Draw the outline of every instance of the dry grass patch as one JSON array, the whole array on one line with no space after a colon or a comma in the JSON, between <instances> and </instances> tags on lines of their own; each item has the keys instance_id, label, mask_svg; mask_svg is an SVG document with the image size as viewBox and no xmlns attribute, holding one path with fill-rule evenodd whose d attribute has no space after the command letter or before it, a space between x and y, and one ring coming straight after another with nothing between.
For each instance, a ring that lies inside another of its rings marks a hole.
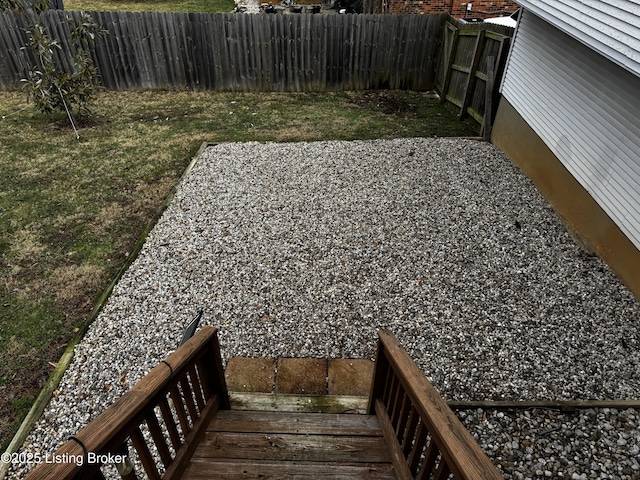
<instances>
[{"instance_id":1,"label":"dry grass patch","mask_svg":"<svg viewBox=\"0 0 640 480\"><path fill-rule=\"evenodd\" d=\"M102 285L100 279L105 276L104 268L94 265L70 265L59 267L53 270L49 276L46 282L59 285L55 292L55 299L58 304L76 304L84 300L84 292L91 291L96 292ZM46 286L39 287L44 290Z\"/></svg>"}]
</instances>

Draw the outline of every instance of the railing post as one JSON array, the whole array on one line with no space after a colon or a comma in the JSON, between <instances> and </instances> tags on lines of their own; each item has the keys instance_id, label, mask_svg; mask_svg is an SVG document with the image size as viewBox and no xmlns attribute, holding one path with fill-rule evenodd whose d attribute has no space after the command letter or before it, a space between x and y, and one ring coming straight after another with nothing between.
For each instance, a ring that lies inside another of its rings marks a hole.
<instances>
[{"instance_id":1,"label":"railing post","mask_svg":"<svg viewBox=\"0 0 640 480\"><path fill-rule=\"evenodd\" d=\"M384 345L379 337L374 366L374 373L372 379L372 383L370 391L369 400L367 411L367 415L375 415L375 400L378 398L382 399L384 392L385 384L389 368L389 364L384 351Z\"/></svg>"}]
</instances>

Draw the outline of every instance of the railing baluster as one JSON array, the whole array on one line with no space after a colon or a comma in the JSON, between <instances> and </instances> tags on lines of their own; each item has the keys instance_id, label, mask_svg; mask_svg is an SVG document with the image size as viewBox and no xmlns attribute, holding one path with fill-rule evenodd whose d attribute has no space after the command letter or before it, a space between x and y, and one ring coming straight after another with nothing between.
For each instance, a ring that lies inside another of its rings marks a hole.
<instances>
[{"instance_id":1,"label":"railing baluster","mask_svg":"<svg viewBox=\"0 0 640 480\"><path fill-rule=\"evenodd\" d=\"M435 443L432 438L425 454L425 457L419 472L416 477L416 480L425 480L429 479L435 467L439 452ZM445 463L442 460L441 463Z\"/></svg>"},{"instance_id":2,"label":"railing baluster","mask_svg":"<svg viewBox=\"0 0 640 480\"><path fill-rule=\"evenodd\" d=\"M212 389L210 384L206 381L207 377L207 371L206 373L207 365L203 361L203 357L197 359L195 363L202 387L206 398L211 398L215 392Z\"/></svg>"},{"instance_id":3,"label":"railing baluster","mask_svg":"<svg viewBox=\"0 0 640 480\"><path fill-rule=\"evenodd\" d=\"M176 426L175 421L167 400L166 397L162 397L159 402L159 404L173 447L176 452L178 451L182 444L179 433Z\"/></svg>"},{"instance_id":4,"label":"railing baluster","mask_svg":"<svg viewBox=\"0 0 640 480\"><path fill-rule=\"evenodd\" d=\"M386 408L388 414L390 414L394 397L396 390L398 379L395 373L391 378L391 380L387 394L387 399L383 402Z\"/></svg>"},{"instance_id":5,"label":"railing baluster","mask_svg":"<svg viewBox=\"0 0 640 480\"><path fill-rule=\"evenodd\" d=\"M392 384L395 377L392 369L389 365L386 372L386 374L382 399L382 400L385 405L388 405L390 394L392 388ZM384 355L380 355L381 358L384 358ZM388 362L387 363L388 366Z\"/></svg>"},{"instance_id":6,"label":"railing baluster","mask_svg":"<svg viewBox=\"0 0 640 480\"><path fill-rule=\"evenodd\" d=\"M407 425L401 443L401 448L404 454L407 459L411 449L412 443L416 436L416 428L418 424L419 416L412 404L411 406L410 413L409 413Z\"/></svg>"},{"instance_id":7,"label":"railing baluster","mask_svg":"<svg viewBox=\"0 0 640 480\"><path fill-rule=\"evenodd\" d=\"M185 438L190 430L190 426L188 421L184 404L180 392L175 384L169 391L177 414L179 419L182 431Z\"/></svg>"},{"instance_id":8,"label":"railing baluster","mask_svg":"<svg viewBox=\"0 0 640 480\"><path fill-rule=\"evenodd\" d=\"M163 464L167 466L171 463L172 459L170 452L167 445L166 440L156 416L154 410L151 410L149 414L145 419L146 422Z\"/></svg>"},{"instance_id":9,"label":"railing baluster","mask_svg":"<svg viewBox=\"0 0 640 480\"><path fill-rule=\"evenodd\" d=\"M141 461L147 475L150 480L160 480L160 476L156 467L155 462L142 433L140 428L136 428L131 435L131 439Z\"/></svg>"},{"instance_id":10,"label":"railing baluster","mask_svg":"<svg viewBox=\"0 0 640 480\"><path fill-rule=\"evenodd\" d=\"M193 425L197 419L199 415L195 405L193 397L193 393L189 384L186 377L182 377L179 382L183 395L191 420L191 424Z\"/></svg>"},{"instance_id":11,"label":"railing baluster","mask_svg":"<svg viewBox=\"0 0 640 480\"><path fill-rule=\"evenodd\" d=\"M423 451L425 450L425 444L427 440L428 436L428 430L423 421L420 421L416 435L415 441L407 458L410 471L415 475L419 465Z\"/></svg>"},{"instance_id":12,"label":"railing baluster","mask_svg":"<svg viewBox=\"0 0 640 480\"><path fill-rule=\"evenodd\" d=\"M198 408L199 412L202 412L205 406L205 401L201 387L201 382L200 378L197 373L195 364L193 364L189 367L188 372L190 381L194 394Z\"/></svg>"},{"instance_id":13,"label":"railing baluster","mask_svg":"<svg viewBox=\"0 0 640 480\"><path fill-rule=\"evenodd\" d=\"M391 422L395 429L397 420L400 407L401 396L404 392L400 381L397 379L394 392L390 401L389 409L388 411Z\"/></svg>"},{"instance_id":14,"label":"railing baluster","mask_svg":"<svg viewBox=\"0 0 640 480\"><path fill-rule=\"evenodd\" d=\"M401 407L399 410L399 416L397 420L396 433L397 438L401 441L404 436L404 431L406 427L408 419L408 414L407 410L410 408L411 404L410 400L406 392L404 392Z\"/></svg>"},{"instance_id":15,"label":"railing baluster","mask_svg":"<svg viewBox=\"0 0 640 480\"><path fill-rule=\"evenodd\" d=\"M451 472L448 466L447 461L446 463L442 458L434 476L434 480L446 480L449 476Z\"/></svg>"}]
</instances>

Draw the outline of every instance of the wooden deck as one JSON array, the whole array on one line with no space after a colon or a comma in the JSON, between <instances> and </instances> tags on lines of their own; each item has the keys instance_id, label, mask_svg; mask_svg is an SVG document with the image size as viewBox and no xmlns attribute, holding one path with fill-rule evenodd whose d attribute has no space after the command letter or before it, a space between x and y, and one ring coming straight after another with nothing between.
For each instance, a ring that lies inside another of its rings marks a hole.
<instances>
[{"instance_id":1,"label":"wooden deck","mask_svg":"<svg viewBox=\"0 0 640 480\"><path fill-rule=\"evenodd\" d=\"M346 413L326 413L327 406L335 409L340 402L322 395L308 396L305 401L283 402L281 394L272 394L267 402L255 402L256 396L245 395L239 403L244 410L234 410L225 381L216 329L204 326L196 335L170 355L111 406L67 441L55 453L57 458L83 458L82 462L42 462L27 475L27 480L104 480L103 465L105 454L117 455L117 469L124 480L147 478L151 480L208 479L290 479L294 478L444 480L451 477L464 480L501 480L500 474L469 433L390 332L380 331L374 371L365 415ZM274 401L278 410L288 404L295 412L257 410L260 406L274 409ZM325 413L300 412L303 406ZM100 454L93 463L91 453Z\"/></svg>"},{"instance_id":2,"label":"wooden deck","mask_svg":"<svg viewBox=\"0 0 640 480\"><path fill-rule=\"evenodd\" d=\"M311 413L296 413L253 411L220 410L211 421L182 478L187 479L296 479L303 478L326 479L396 479L384 437L376 416L371 415Z\"/></svg>"}]
</instances>

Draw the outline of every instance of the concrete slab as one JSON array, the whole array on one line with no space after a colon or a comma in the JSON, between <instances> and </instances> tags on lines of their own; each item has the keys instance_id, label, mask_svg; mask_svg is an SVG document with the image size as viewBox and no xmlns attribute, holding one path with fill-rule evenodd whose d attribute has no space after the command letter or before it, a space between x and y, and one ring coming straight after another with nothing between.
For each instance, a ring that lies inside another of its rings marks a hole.
<instances>
[{"instance_id":1,"label":"concrete slab","mask_svg":"<svg viewBox=\"0 0 640 480\"><path fill-rule=\"evenodd\" d=\"M228 390L234 392L249 392L272 393L274 385L276 360L267 358L254 358L234 357L228 360L225 372L225 378Z\"/></svg>"},{"instance_id":2,"label":"concrete slab","mask_svg":"<svg viewBox=\"0 0 640 480\"><path fill-rule=\"evenodd\" d=\"M331 359L328 363L328 395L369 396L374 368L374 362L366 359Z\"/></svg>"},{"instance_id":3,"label":"concrete slab","mask_svg":"<svg viewBox=\"0 0 640 480\"><path fill-rule=\"evenodd\" d=\"M328 363L327 359L307 358L279 358L277 362L277 372L275 386L275 393L314 395L327 395L327 381Z\"/></svg>"}]
</instances>

